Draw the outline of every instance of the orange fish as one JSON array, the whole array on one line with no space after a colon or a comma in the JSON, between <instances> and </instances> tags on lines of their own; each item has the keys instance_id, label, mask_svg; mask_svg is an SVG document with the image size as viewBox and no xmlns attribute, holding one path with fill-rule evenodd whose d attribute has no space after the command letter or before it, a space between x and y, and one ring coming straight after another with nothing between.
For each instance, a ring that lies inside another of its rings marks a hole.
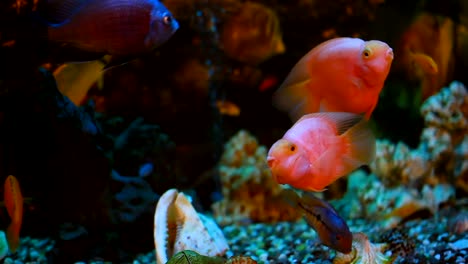
<instances>
[{"instance_id":1,"label":"orange fish","mask_svg":"<svg viewBox=\"0 0 468 264\"><path fill-rule=\"evenodd\" d=\"M110 59L110 55L106 55L100 60L88 61L84 62L66 63L57 68L53 73L57 84L57 87L61 93L69 98L74 104L78 106L82 104L89 90L93 84L103 79L103 76L107 63Z\"/></svg>"},{"instance_id":2,"label":"orange fish","mask_svg":"<svg viewBox=\"0 0 468 264\"><path fill-rule=\"evenodd\" d=\"M223 49L226 55L238 61L253 65L257 65L265 61L271 57L285 52L286 48L282 38L279 18L276 12L272 9L260 3L249 1L244 1L238 11L233 14L224 24L221 31L220 40Z\"/></svg>"},{"instance_id":3,"label":"orange fish","mask_svg":"<svg viewBox=\"0 0 468 264\"><path fill-rule=\"evenodd\" d=\"M6 235L9 246L10 252L14 253L17 249L19 245L19 235L22 223L23 211L23 196L22 196L18 180L14 176L10 175L5 181L4 188L4 199L6 208L9 215L11 219L11 223L7 228Z\"/></svg>"},{"instance_id":4,"label":"orange fish","mask_svg":"<svg viewBox=\"0 0 468 264\"><path fill-rule=\"evenodd\" d=\"M283 83L273 96L274 104L280 109L288 112L293 120L299 119L302 115L317 112L349 112L359 114L364 113L367 120L376 106L380 92L388 75L393 58L393 50L386 43L376 40L365 41L358 38L334 38L323 43L314 48L303 57L299 61L293 68Z\"/></svg>"},{"instance_id":5,"label":"orange fish","mask_svg":"<svg viewBox=\"0 0 468 264\"><path fill-rule=\"evenodd\" d=\"M216 102L216 106L219 111L221 115L235 116L239 116L240 114L240 108L234 103L229 101L221 100L217 100Z\"/></svg>"},{"instance_id":6,"label":"orange fish","mask_svg":"<svg viewBox=\"0 0 468 264\"><path fill-rule=\"evenodd\" d=\"M375 137L362 116L350 113L337 112L308 114L304 116L291 127L280 140L273 144L268 153L267 162L276 181L281 184L287 184L298 189L309 191L324 191L325 187L364 164L369 164L375 157Z\"/></svg>"},{"instance_id":7,"label":"orange fish","mask_svg":"<svg viewBox=\"0 0 468 264\"><path fill-rule=\"evenodd\" d=\"M397 46L397 58L395 68L404 71L409 79L421 80L422 99L424 100L437 92L452 79L454 72L455 59L456 35L455 24L453 20L447 17L431 14L426 12L422 12L415 17L412 23L405 31L402 35Z\"/></svg>"},{"instance_id":8,"label":"orange fish","mask_svg":"<svg viewBox=\"0 0 468 264\"><path fill-rule=\"evenodd\" d=\"M424 73L431 75L434 75L438 73L438 66L436 62L429 56L425 54L421 53L416 53L409 51L408 52L411 62L414 66L418 66Z\"/></svg>"}]
</instances>

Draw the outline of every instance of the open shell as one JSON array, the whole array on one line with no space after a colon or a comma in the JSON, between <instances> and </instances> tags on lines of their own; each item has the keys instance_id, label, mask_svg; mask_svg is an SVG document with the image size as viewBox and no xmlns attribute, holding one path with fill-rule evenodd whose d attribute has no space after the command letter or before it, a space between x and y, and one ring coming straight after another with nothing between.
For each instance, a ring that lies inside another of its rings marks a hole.
<instances>
[{"instance_id":1,"label":"open shell","mask_svg":"<svg viewBox=\"0 0 468 264\"><path fill-rule=\"evenodd\" d=\"M192 250L202 255L209 256L223 256L229 247L226 240L221 230L211 218L196 212L188 198L183 193L179 193L176 189L170 189L163 194L160 198L157 205L154 220L154 238L156 253L156 259L158 264L163 264L167 262L170 257L179 252L185 250Z\"/></svg>"}]
</instances>

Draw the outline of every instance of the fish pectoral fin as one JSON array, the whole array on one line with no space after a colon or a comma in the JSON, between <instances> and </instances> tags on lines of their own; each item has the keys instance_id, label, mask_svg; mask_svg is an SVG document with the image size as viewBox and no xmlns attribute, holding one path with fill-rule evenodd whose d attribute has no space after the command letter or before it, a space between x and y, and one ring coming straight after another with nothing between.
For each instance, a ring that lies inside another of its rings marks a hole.
<instances>
[{"instance_id":1,"label":"fish pectoral fin","mask_svg":"<svg viewBox=\"0 0 468 264\"><path fill-rule=\"evenodd\" d=\"M315 171L314 175L318 177L315 182L315 186L316 190L323 190L327 186L333 182L337 178L339 178L334 175L336 166L338 165L334 164L337 160L337 157L339 149L339 145L332 145L319 157L312 163L310 169Z\"/></svg>"},{"instance_id":2,"label":"fish pectoral fin","mask_svg":"<svg viewBox=\"0 0 468 264\"><path fill-rule=\"evenodd\" d=\"M362 119L361 121L352 127L341 136L347 143L347 152L343 154L342 158L343 164L342 168L344 175L352 171L362 165L371 163L374 159L376 154L376 141L375 137L366 120Z\"/></svg>"}]
</instances>

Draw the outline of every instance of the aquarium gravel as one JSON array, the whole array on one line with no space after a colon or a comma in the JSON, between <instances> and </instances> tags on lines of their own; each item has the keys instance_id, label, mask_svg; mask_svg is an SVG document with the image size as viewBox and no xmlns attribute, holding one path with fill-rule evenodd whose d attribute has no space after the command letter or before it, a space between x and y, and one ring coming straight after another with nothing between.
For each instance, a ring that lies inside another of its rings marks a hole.
<instances>
[{"instance_id":1,"label":"aquarium gravel","mask_svg":"<svg viewBox=\"0 0 468 264\"><path fill-rule=\"evenodd\" d=\"M394 263L453 263L459 264L468 263L468 231L459 234L455 234L448 231L447 218L432 218L423 220L419 219L407 222L391 230L384 230L380 228L378 222L370 222L358 219L347 221L352 232L365 232L373 243L387 243L392 246L383 254L388 255L398 256ZM231 247L226 256L241 255L249 256L261 263L279 263L283 264L290 263L331 263L335 255L335 251L321 245L314 230L301 220L295 223L289 222L282 222L274 224L265 224L259 223L247 225L230 225L223 228L224 233ZM54 241L48 238L44 239L35 239L26 237L21 239L21 246L16 254L6 257L3 263L46 263L46 252L53 250ZM155 255L153 251L139 254L132 263L155 263ZM86 260L76 263L111 263L104 260Z\"/></svg>"}]
</instances>

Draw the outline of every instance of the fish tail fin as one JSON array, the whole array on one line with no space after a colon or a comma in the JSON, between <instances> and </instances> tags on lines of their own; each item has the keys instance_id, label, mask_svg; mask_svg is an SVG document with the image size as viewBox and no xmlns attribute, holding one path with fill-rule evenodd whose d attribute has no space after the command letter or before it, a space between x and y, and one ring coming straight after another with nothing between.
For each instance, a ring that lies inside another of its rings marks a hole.
<instances>
[{"instance_id":1,"label":"fish tail fin","mask_svg":"<svg viewBox=\"0 0 468 264\"><path fill-rule=\"evenodd\" d=\"M347 151L343 157L343 168L346 174L359 167L362 165L371 163L374 160L376 152L376 141L375 137L366 120L363 118L348 130L341 135L348 142L347 147L348 145Z\"/></svg>"},{"instance_id":2,"label":"fish tail fin","mask_svg":"<svg viewBox=\"0 0 468 264\"><path fill-rule=\"evenodd\" d=\"M10 252L13 253L15 253L20 243L19 232L20 224L13 222L7 227L6 234L6 236Z\"/></svg>"}]
</instances>

